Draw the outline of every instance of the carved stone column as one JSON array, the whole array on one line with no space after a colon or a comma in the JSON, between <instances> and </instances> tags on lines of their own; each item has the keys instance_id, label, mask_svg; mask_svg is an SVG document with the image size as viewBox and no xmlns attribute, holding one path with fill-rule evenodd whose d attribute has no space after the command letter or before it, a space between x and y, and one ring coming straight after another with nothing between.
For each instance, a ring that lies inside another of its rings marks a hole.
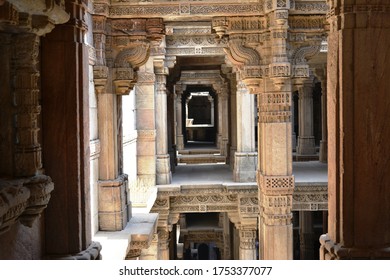
<instances>
[{"instance_id":1,"label":"carved stone column","mask_svg":"<svg viewBox=\"0 0 390 280\"><path fill-rule=\"evenodd\" d=\"M237 121L238 117L237 110L237 94L236 96L237 88L237 84L236 75L235 73L231 73L229 74L228 74L230 78L230 111L229 115L230 115L230 149L230 157L229 164L230 162L230 167L233 171L235 168L235 154L237 150L237 138L238 134L237 129Z\"/></svg>"},{"instance_id":2,"label":"carved stone column","mask_svg":"<svg viewBox=\"0 0 390 280\"><path fill-rule=\"evenodd\" d=\"M167 110L167 103L166 80L166 74L156 74L156 137L156 141L157 143L156 148L157 158L156 167L157 179L157 184L170 184L171 180L170 157L168 153L168 137Z\"/></svg>"},{"instance_id":3,"label":"carved stone column","mask_svg":"<svg viewBox=\"0 0 390 280\"><path fill-rule=\"evenodd\" d=\"M158 260L168 260L170 259L169 244L170 244L169 231L166 229L159 229L158 232L158 238L159 236L158 243L158 252L159 250L158 256Z\"/></svg>"},{"instance_id":4,"label":"carved stone column","mask_svg":"<svg viewBox=\"0 0 390 280\"><path fill-rule=\"evenodd\" d=\"M320 162L327 163L328 154L327 131L327 90L326 73L326 69L320 69L322 70L316 72L321 82L321 112L322 118L321 116L322 126L322 138L320 142L320 147L319 158ZM322 73L317 73L320 72Z\"/></svg>"},{"instance_id":5,"label":"carved stone column","mask_svg":"<svg viewBox=\"0 0 390 280\"><path fill-rule=\"evenodd\" d=\"M361 1L354 0L350 1L328 1L330 9L328 21L330 25L328 52L327 90L328 98L328 188L329 198L328 233L321 237L320 259L390 259L390 191L388 187L390 183L389 161L390 149L387 141L390 137L389 114L389 85L390 65L386 57L389 53L390 35L390 9L389 2L385 0L372 1L366 0Z\"/></svg>"},{"instance_id":6,"label":"carved stone column","mask_svg":"<svg viewBox=\"0 0 390 280\"><path fill-rule=\"evenodd\" d=\"M250 94L244 83L240 81L237 87L237 138L237 151L235 154L234 181L239 182L253 182L256 180L257 160L257 153L255 150L255 109L255 105L254 101L255 95Z\"/></svg>"},{"instance_id":7,"label":"carved stone column","mask_svg":"<svg viewBox=\"0 0 390 280\"><path fill-rule=\"evenodd\" d=\"M291 65L288 60L286 43L287 39L289 0L281 3L273 2L269 15L274 20L271 20L270 35L272 39L269 43L270 51L269 78L264 78L259 89L258 107L259 115L258 119L259 141L258 146L259 160L258 167L259 205L260 259L293 259L292 212L292 195L294 187L294 178L292 174L292 133L291 112L292 98Z\"/></svg>"},{"instance_id":8,"label":"carved stone column","mask_svg":"<svg viewBox=\"0 0 390 280\"><path fill-rule=\"evenodd\" d=\"M239 235L240 239L239 248L239 259L242 260L256 260L256 246L257 228L257 224L256 224L249 228L247 227L243 227L239 228Z\"/></svg>"},{"instance_id":9,"label":"carved stone column","mask_svg":"<svg viewBox=\"0 0 390 280\"><path fill-rule=\"evenodd\" d=\"M176 84L175 86L176 102L175 100L176 114L176 142L177 150L183 150L184 148L183 125L183 114L182 110L183 106L182 101L183 93L185 89L185 85L180 85Z\"/></svg>"},{"instance_id":10,"label":"carved stone column","mask_svg":"<svg viewBox=\"0 0 390 280\"><path fill-rule=\"evenodd\" d=\"M40 97L39 83L40 81L40 74L38 68L39 44L39 37L34 34L14 35L14 61L13 59L15 73L14 82L13 102L16 110L14 116L15 123L14 160L15 176L19 177L32 176L42 173L42 165L41 146L39 142L39 115L41 111L41 107L39 103Z\"/></svg>"},{"instance_id":11,"label":"carved stone column","mask_svg":"<svg viewBox=\"0 0 390 280\"><path fill-rule=\"evenodd\" d=\"M136 106L137 110L136 117L136 125L138 133L137 148L137 175L139 179L147 183L148 185L153 186L156 184L156 135L155 106L155 76L153 68L153 62L152 58L143 66L142 66L138 72L138 81L135 87L136 99Z\"/></svg>"},{"instance_id":12,"label":"carved stone column","mask_svg":"<svg viewBox=\"0 0 390 280\"><path fill-rule=\"evenodd\" d=\"M90 190L89 107L89 79L88 74L89 60L88 47L85 41L87 9L84 1L69 0L65 2L67 12L70 14L70 20L65 24L57 26L53 31L42 38L42 59L41 63L42 75L42 123L43 155L45 172L51 176L56 186L50 203L45 214L45 231L51 234L45 235L45 246L46 254L55 258L66 255L76 255L88 248L91 244L90 199Z\"/></svg>"},{"instance_id":13,"label":"carved stone column","mask_svg":"<svg viewBox=\"0 0 390 280\"><path fill-rule=\"evenodd\" d=\"M105 231L118 231L124 229L128 221L127 196L128 186L127 175L122 174L122 155L123 151L122 146L122 94L127 94L127 90L117 84L121 80L121 85L125 84L125 80L133 81L133 72L131 67L126 69L119 67L127 62L128 56L123 56L121 52L115 57L109 57L109 60L115 60L117 68L108 67L106 63L106 45L107 41L106 28L106 17L102 15L93 15L94 29L94 42L96 50L96 63L94 67L94 83L98 101L98 127L100 144L101 148L99 160L98 205L98 209L99 229ZM110 35L108 46L115 48L111 43L112 37ZM115 87L109 87L112 83Z\"/></svg>"},{"instance_id":14,"label":"carved stone column","mask_svg":"<svg viewBox=\"0 0 390 280\"><path fill-rule=\"evenodd\" d=\"M217 103L218 109L217 108L218 115L217 134L216 141L217 147L220 151L221 155L227 156L227 145L229 140L228 137L228 123L229 125L228 116L228 94L226 85L217 85L216 88L218 99L218 105Z\"/></svg>"},{"instance_id":15,"label":"carved stone column","mask_svg":"<svg viewBox=\"0 0 390 280\"><path fill-rule=\"evenodd\" d=\"M315 144L313 125L313 94L312 96L313 88L313 83L312 79L305 79L302 84L298 85L299 101L298 105L299 119L299 131L297 149L297 155L312 155L316 153Z\"/></svg>"},{"instance_id":16,"label":"carved stone column","mask_svg":"<svg viewBox=\"0 0 390 280\"><path fill-rule=\"evenodd\" d=\"M314 214L310 211L300 211L299 214L299 223L300 245L300 252L301 260L313 260L314 258L314 236L313 227L312 214Z\"/></svg>"},{"instance_id":17,"label":"carved stone column","mask_svg":"<svg viewBox=\"0 0 390 280\"><path fill-rule=\"evenodd\" d=\"M221 151L221 155L226 156L228 156L229 131L229 127L228 106L228 95L229 95L227 86L224 84L221 89L220 95L219 93L218 96L218 104L222 103L221 104L221 112L219 112L219 116L220 114L222 119L221 138L221 145L220 147Z\"/></svg>"}]
</instances>

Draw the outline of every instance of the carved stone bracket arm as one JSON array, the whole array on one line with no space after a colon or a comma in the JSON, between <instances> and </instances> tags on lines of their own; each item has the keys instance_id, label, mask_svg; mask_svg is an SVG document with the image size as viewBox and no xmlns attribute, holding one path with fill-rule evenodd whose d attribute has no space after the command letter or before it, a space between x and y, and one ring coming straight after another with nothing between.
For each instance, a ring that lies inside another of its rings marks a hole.
<instances>
[{"instance_id":1,"label":"carved stone bracket arm","mask_svg":"<svg viewBox=\"0 0 390 280\"><path fill-rule=\"evenodd\" d=\"M64 1L44 0L33 1L25 0L9 0L0 6L0 27L4 30L34 33L39 36L43 35L50 32L54 28L55 24L61 24L67 22L69 19L69 15L65 10Z\"/></svg>"},{"instance_id":2,"label":"carved stone bracket arm","mask_svg":"<svg viewBox=\"0 0 390 280\"><path fill-rule=\"evenodd\" d=\"M13 224L18 220L25 226L31 227L33 223L41 214L48 204L50 199L50 195L54 188L54 185L50 177L43 175L39 175L30 178L10 180L0 180L0 234L8 230L12 224Z\"/></svg>"}]
</instances>

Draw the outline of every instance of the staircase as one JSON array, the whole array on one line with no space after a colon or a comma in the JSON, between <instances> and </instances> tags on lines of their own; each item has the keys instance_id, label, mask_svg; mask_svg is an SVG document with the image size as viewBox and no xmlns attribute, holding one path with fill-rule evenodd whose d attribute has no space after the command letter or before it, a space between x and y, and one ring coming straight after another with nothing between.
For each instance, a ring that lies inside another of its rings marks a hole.
<instances>
[{"instance_id":1,"label":"staircase","mask_svg":"<svg viewBox=\"0 0 390 280\"><path fill-rule=\"evenodd\" d=\"M178 150L177 160L178 164L193 164L222 163L226 163L226 157L220 154L220 150L214 147L210 147L198 145L190 145L183 150Z\"/></svg>"}]
</instances>

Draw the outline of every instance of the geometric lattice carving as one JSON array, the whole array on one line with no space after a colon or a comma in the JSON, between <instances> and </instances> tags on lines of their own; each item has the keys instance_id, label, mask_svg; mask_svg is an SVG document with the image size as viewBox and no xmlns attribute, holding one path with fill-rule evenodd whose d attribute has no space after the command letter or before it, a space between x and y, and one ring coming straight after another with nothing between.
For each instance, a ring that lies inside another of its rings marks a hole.
<instances>
[{"instance_id":1,"label":"geometric lattice carving","mask_svg":"<svg viewBox=\"0 0 390 280\"><path fill-rule=\"evenodd\" d=\"M264 176L260 174L259 177L259 183L260 189L263 193L268 195L283 194L292 194L294 189L294 176Z\"/></svg>"}]
</instances>

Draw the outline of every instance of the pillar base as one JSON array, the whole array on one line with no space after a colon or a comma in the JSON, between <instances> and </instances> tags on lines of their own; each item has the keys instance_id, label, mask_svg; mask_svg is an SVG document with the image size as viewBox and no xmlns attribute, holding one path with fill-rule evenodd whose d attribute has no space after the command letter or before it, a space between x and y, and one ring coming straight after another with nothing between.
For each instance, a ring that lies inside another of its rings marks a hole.
<instances>
[{"instance_id":1,"label":"pillar base","mask_svg":"<svg viewBox=\"0 0 390 280\"><path fill-rule=\"evenodd\" d=\"M129 219L128 215L127 194L128 179L126 173L113 180L102 180L98 182L99 190L99 208L98 212L99 222L99 229L103 231L119 231L124 229Z\"/></svg>"},{"instance_id":2,"label":"pillar base","mask_svg":"<svg viewBox=\"0 0 390 280\"><path fill-rule=\"evenodd\" d=\"M177 138L177 150L179 151L184 149L184 139L183 135L178 135Z\"/></svg>"},{"instance_id":3,"label":"pillar base","mask_svg":"<svg viewBox=\"0 0 390 280\"><path fill-rule=\"evenodd\" d=\"M375 260L386 260L390 259L390 247L374 248L349 248L345 247L341 244L335 243L326 233L320 237L321 248L320 246L320 259L323 260L368 260L366 259Z\"/></svg>"},{"instance_id":4,"label":"pillar base","mask_svg":"<svg viewBox=\"0 0 390 280\"><path fill-rule=\"evenodd\" d=\"M159 185L170 184L172 179L172 176L170 168L170 157L167 153L166 155L157 155L156 164L156 183Z\"/></svg>"},{"instance_id":5,"label":"pillar base","mask_svg":"<svg viewBox=\"0 0 390 280\"><path fill-rule=\"evenodd\" d=\"M256 182L257 159L257 152L235 152L234 175L234 181L237 182Z\"/></svg>"},{"instance_id":6,"label":"pillar base","mask_svg":"<svg viewBox=\"0 0 390 280\"><path fill-rule=\"evenodd\" d=\"M90 245L87 249L76 254L71 254L64 256L49 255L45 257L46 259L53 260L101 260L102 258L101 254L102 246L99 242L92 241Z\"/></svg>"},{"instance_id":7,"label":"pillar base","mask_svg":"<svg viewBox=\"0 0 390 280\"><path fill-rule=\"evenodd\" d=\"M315 141L314 137L310 136L308 137L298 137L297 154L298 155L312 155L316 154Z\"/></svg>"},{"instance_id":8,"label":"pillar base","mask_svg":"<svg viewBox=\"0 0 390 280\"><path fill-rule=\"evenodd\" d=\"M328 153L327 141L326 140L322 140L321 139L320 144L319 161L323 163L327 163Z\"/></svg>"}]
</instances>

